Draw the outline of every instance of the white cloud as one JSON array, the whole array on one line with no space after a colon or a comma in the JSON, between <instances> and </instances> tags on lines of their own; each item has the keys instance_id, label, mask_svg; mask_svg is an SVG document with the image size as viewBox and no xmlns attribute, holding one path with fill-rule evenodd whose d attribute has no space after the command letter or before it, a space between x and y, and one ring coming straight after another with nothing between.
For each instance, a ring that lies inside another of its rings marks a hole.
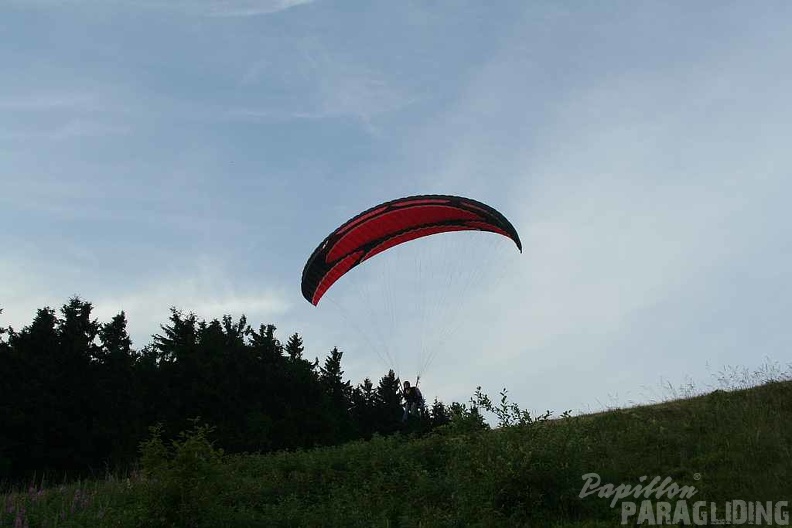
<instances>
[{"instance_id":1,"label":"white cloud","mask_svg":"<svg viewBox=\"0 0 792 528\"><path fill-rule=\"evenodd\" d=\"M227 314L235 318L245 315L251 325L255 326L262 322L270 321L289 310L291 303L286 295L277 289L262 289L258 291L251 291L234 282L233 275L227 265L210 258L203 258L176 274L172 273L143 281L129 288L120 289L112 295L96 295L97 314L106 319L119 311L124 310L130 323L130 332L135 340L136 346L141 347L149 342L150 335L159 332L159 325L167 323L171 307L187 312L194 312L199 318L210 319L219 318Z\"/></svg>"},{"instance_id":2,"label":"white cloud","mask_svg":"<svg viewBox=\"0 0 792 528\"><path fill-rule=\"evenodd\" d=\"M0 326L13 326L18 330L32 321L36 309L48 306L57 310L74 294L94 304L94 316L106 323L117 313L125 311L129 325L128 329L136 347L140 348L149 343L151 335L160 332L160 325L168 322L171 307L197 314L200 318L213 319L228 314L235 318L245 315L252 326L271 321L290 310L291 302L288 296L278 289L264 288L252 291L234 282L227 265L212 258L202 258L178 270L164 271L164 274L138 277L127 282L109 286L105 280L87 280L86 270L74 267L75 261L67 259L61 264L61 271L55 273L44 264L31 265L25 260L15 260L7 257L0 261L0 295L2 312ZM79 284L80 291L68 291L75 284Z\"/></svg>"}]
</instances>

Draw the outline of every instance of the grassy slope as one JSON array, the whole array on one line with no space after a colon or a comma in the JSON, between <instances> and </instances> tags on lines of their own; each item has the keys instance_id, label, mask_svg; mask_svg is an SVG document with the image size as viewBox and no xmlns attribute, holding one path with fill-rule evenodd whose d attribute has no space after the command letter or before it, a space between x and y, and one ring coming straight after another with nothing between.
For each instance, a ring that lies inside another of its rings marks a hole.
<instances>
[{"instance_id":1,"label":"grassy slope","mask_svg":"<svg viewBox=\"0 0 792 528\"><path fill-rule=\"evenodd\" d=\"M641 475L671 477L680 485L694 485L698 491L695 500L722 502L737 499L754 501L789 500L792 478L792 382L781 382L736 392L717 391L702 397L492 431L464 433L450 431L422 438L391 437L302 452L228 457L222 464L207 459L199 441L181 451L182 459L157 473L157 482L141 480L85 483L80 486L8 496L0 517L0 526L12 526L22 506L32 525L85 526L448 526L611 526L618 523L618 508L611 509L606 498L579 498L584 474L596 471L605 483L637 483ZM83 499L73 499L79 490Z\"/></svg>"}]
</instances>

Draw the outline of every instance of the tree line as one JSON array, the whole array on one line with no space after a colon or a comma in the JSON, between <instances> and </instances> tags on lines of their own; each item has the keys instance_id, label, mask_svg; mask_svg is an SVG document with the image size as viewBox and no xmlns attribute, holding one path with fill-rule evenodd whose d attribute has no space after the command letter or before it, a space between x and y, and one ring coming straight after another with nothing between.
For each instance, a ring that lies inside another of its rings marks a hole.
<instances>
[{"instance_id":1,"label":"tree line","mask_svg":"<svg viewBox=\"0 0 792 528\"><path fill-rule=\"evenodd\" d=\"M356 386L343 378L342 352L334 347L321 362L306 360L302 339L296 332L283 343L277 338L274 324L251 327L244 316L236 320L227 315L209 322L175 309L150 344L137 351L132 345L123 311L105 323L92 318L92 304L74 296L57 312L49 307L39 309L31 323L18 332L11 327L0 329L0 480L14 482L41 474L60 479L128 468L137 461L139 444L158 423L170 437L187 428L195 418L214 427L214 440L227 452L263 452L337 444L378 434L387 435L403 429L400 381L391 370L375 384L368 378ZM426 430L449 422L450 410L438 401L411 426Z\"/></svg>"}]
</instances>

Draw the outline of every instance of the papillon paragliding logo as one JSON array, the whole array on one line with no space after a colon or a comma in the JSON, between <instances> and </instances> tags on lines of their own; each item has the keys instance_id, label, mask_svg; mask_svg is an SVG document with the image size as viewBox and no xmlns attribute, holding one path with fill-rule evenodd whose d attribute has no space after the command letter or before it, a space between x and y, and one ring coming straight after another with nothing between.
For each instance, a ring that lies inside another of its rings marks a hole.
<instances>
[{"instance_id":1,"label":"papillon paragliding logo","mask_svg":"<svg viewBox=\"0 0 792 528\"><path fill-rule=\"evenodd\" d=\"M316 306L334 284L356 267L368 261L374 256L411 241L426 237L434 237L443 233L476 231L494 233L510 239L521 252L523 247L516 229L504 215L492 207L475 200L458 196L444 195L421 195L401 198L376 205L352 217L330 233L316 248L310 256L303 270L301 287L304 299ZM381 299L374 299L371 303L386 302ZM461 262L460 266L464 266L471 263Z\"/></svg>"},{"instance_id":2,"label":"papillon paragliding logo","mask_svg":"<svg viewBox=\"0 0 792 528\"><path fill-rule=\"evenodd\" d=\"M762 526L789 526L789 501L766 501L732 500L721 502L709 501L693 498L699 493L694 485L679 485L670 477L650 476L641 476L638 483L603 484L598 473L588 473L582 476L584 483L579 495L581 499L592 496L610 500L609 504L611 508L620 507L620 525L667 526L757 525ZM692 477L698 481L702 476L696 472Z\"/></svg>"}]
</instances>

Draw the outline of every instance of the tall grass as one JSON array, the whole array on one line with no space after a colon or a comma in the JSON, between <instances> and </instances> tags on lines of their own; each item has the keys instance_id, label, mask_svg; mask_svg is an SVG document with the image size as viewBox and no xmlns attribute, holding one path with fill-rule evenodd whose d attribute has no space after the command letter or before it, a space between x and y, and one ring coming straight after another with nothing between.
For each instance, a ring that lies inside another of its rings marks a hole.
<instances>
[{"instance_id":1,"label":"tall grass","mask_svg":"<svg viewBox=\"0 0 792 528\"><path fill-rule=\"evenodd\" d=\"M603 483L637 483L642 476L670 477L679 485L695 486L698 500L720 502L732 500L765 501L788 500L792 475L792 381L773 381L732 391L720 390L690 398L584 416L557 418L527 417L502 394L501 403L491 404L515 424L493 430L450 425L428 436L395 435L328 448L260 455L226 455L211 443L211 429L198 425L171 443L164 440L156 430L142 448L143 470L125 479L111 478L66 486L20 490L3 496L0 526L384 526L614 526L620 519L608 498L580 497L584 474L598 473Z\"/></svg>"}]
</instances>

